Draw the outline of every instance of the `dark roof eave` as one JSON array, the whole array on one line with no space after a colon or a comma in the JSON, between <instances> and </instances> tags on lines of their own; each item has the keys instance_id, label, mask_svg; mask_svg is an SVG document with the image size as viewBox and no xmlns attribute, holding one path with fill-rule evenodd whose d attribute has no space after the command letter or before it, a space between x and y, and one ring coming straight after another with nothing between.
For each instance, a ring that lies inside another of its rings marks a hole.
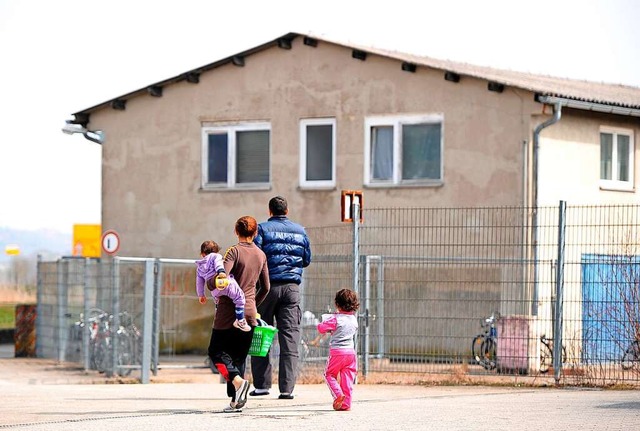
<instances>
[{"instance_id":1,"label":"dark roof eave","mask_svg":"<svg viewBox=\"0 0 640 431\"><path fill-rule=\"evenodd\" d=\"M149 87L161 87L186 80L188 74L199 74L219 67L229 63L233 63L235 57L245 57L275 45L277 45L279 40L285 39L292 40L302 35L291 32L263 44L205 65L188 71L168 79L163 80L145 87L106 101L72 114L77 119L73 122L79 124L92 113L110 106L116 101L125 101L139 95L146 94Z\"/></svg>"}]
</instances>

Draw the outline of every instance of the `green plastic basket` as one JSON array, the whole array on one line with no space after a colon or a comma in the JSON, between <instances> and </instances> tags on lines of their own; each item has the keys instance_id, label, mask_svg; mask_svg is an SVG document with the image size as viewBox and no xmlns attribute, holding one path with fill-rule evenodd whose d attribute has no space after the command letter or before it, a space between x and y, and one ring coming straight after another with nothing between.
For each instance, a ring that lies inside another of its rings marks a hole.
<instances>
[{"instance_id":1,"label":"green plastic basket","mask_svg":"<svg viewBox=\"0 0 640 431\"><path fill-rule=\"evenodd\" d=\"M275 327L267 325L267 326L255 326L251 345L249 351L249 355L254 356L258 356L263 357L267 356L277 330Z\"/></svg>"}]
</instances>

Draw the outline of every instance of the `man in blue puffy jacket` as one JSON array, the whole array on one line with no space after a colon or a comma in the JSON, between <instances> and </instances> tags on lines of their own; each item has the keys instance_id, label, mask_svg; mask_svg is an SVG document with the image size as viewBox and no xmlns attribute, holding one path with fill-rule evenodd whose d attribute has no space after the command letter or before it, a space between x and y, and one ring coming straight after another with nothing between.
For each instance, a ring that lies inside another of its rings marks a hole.
<instances>
[{"instance_id":1,"label":"man in blue puffy jacket","mask_svg":"<svg viewBox=\"0 0 640 431\"><path fill-rule=\"evenodd\" d=\"M298 359L298 348L301 332L300 284L302 280L303 269L311 263L311 251L308 237L303 227L287 218L288 206L285 198L276 195L269 202L270 219L259 224L255 244L266 254L271 287L267 296L258 308L258 312L263 320L273 326L275 317L280 350L278 380L281 399L293 399L293 391L295 384ZM253 396L268 395L272 384L272 367L268 354L267 357L251 357L251 366L255 390L249 394Z\"/></svg>"}]
</instances>

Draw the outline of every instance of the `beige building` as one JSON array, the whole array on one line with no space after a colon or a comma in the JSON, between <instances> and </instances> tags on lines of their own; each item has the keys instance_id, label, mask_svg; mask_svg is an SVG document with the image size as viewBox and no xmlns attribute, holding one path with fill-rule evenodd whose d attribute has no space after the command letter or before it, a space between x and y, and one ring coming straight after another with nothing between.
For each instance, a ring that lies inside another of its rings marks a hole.
<instances>
[{"instance_id":1,"label":"beige building","mask_svg":"<svg viewBox=\"0 0 640 431\"><path fill-rule=\"evenodd\" d=\"M121 243L118 255L181 258L195 258L201 240L212 238L225 247L234 243L233 222L242 215L253 215L259 222L267 218L267 200L277 194L288 198L291 218L309 227L340 223L340 194L343 189L363 190L365 208L421 206L451 207L556 205L560 199L575 203L638 202L635 136L640 132L640 88L576 81L488 68L339 43L293 32L259 46L75 113L72 123L87 128L89 137L104 133L102 164L102 228L118 231Z\"/></svg>"}]
</instances>

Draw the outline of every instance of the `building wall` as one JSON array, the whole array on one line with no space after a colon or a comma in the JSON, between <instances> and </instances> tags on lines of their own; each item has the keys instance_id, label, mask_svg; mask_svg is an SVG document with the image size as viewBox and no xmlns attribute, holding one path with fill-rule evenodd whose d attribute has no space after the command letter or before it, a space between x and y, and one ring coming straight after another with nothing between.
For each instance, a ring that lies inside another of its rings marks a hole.
<instances>
[{"instance_id":1,"label":"building wall","mask_svg":"<svg viewBox=\"0 0 640 431\"><path fill-rule=\"evenodd\" d=\"M640 178L640 154L638 139L640 128L637 118L608 115L568 109L564 108L560 121L542 131L540 140L539 167L540 179L539 204L556 206L561 199L572 205L617 204L633 204L638 203L637 185L633 191L623 191L600 188L600 126L628 129L633 131L635 147L634 179L636 183Z\"/></svg>"},{"instance_id":2,"label":"building wall","mask_svg":"<svg viewBox=\"0 0 640 431\"><path fill-rule=\"evenodd\" d=\"M469 206L508 206L524 204L525 142L530 142L531 116L543 109L533 101L533 93L506 87L504 93L488 92L486 81L463 76L459 83L445 82L443 71L418 67L416 73L402 72L400 62L370 54L365 61L352 59L350 49L322 42L315 48L306 46L297 38L290 51L273 47L246 57L244 68L228 64L201 75L199 84L182 82L165 87L161 98L144 95L128 100L125 111L105 109L92 113L90 128L104 130L107 138L103 148L103 229L116 229L121 238L120 256L192 258L197 255L200 241L213 238L224 247L234 244L233 225L238 216L253 215L259 222L268 218L267 201L279 193L289 200L291 218L309 227L340 223L340 191L344 189L364 189L364 207ZM368 115L428 114L444 114L444 183L433 187L363 188L364 120ZM271 122L271 190L201 191L201 129L204 124L230 123L250 120ZM334 190L304 190L299 187L299 120L318 117L335 117L337 124L337 184Z\"/></svg>"},{"instance_id":3,"label":"building wall","mask_svg":"<svg viewBox=\"0 0 640 431\"><path fill-rule=\"evenodd\" d=\"M636 228L626 220L637 210L622 206L639 204L637 186L631 191L614 190L602 188L600 184L600 126L632 130L635 146L634 184L640 179L638 140L640 129L637 119L567 109L563 109L561 121L543 130L540 142L540 178L539 201L541 206L558 207L560 199L567 202L567 226L565 234L566 249L564 258L567 263L563 277L564 317L563 331L570 361L577 360L582 353L581 337L589 335L583 332L583 286L581 260L585 255L592 254L614 256L638 253ZM553 247L542 248L539 254L539 292L538 334L552 334L553 300L556 294L555 263L559 252ZM557 241L557 226L543 222L539 233L542 244ZM619 209L611 208L604 212L594 206L603 204L621 205Z\"/></svg>"}]
</instances>

